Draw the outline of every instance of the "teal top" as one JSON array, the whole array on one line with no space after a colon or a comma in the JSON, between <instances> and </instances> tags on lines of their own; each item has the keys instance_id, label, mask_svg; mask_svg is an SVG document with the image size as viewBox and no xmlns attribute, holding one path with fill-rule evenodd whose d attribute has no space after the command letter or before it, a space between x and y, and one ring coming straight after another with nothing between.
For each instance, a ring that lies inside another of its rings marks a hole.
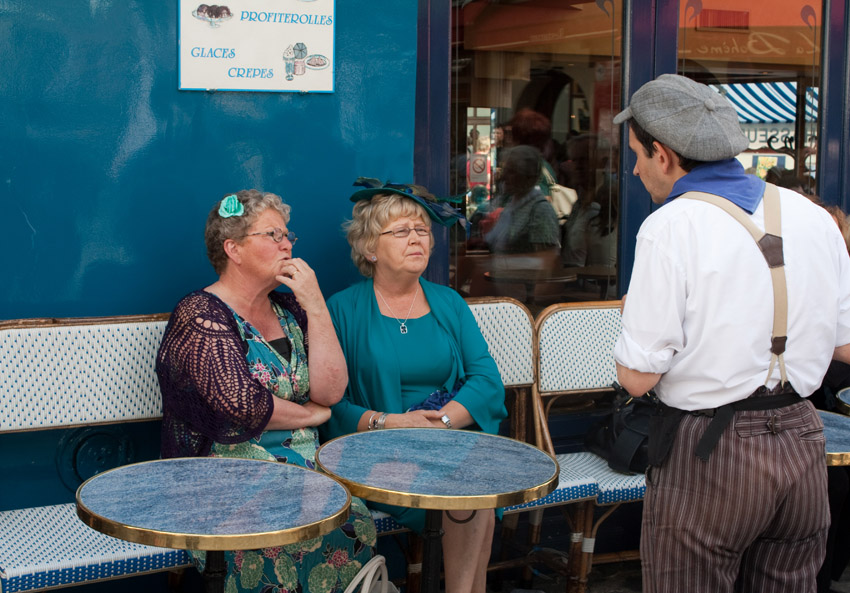
<instances>
[{"instance_id":1,"label":"teal top","mask_svg":"<svg viewBox=\"0 0 850 593\"><path fill-rule=\"evenodd\" d=\"M430 316L437 327L419 337L408 319L409 333L399 334L397 322L382 315L375 297L372 280L368 279L336 294L328 300L328 306L347 362L349 382L343 399L332 408L332 417L320 430L325 439L355 432L361 416L369 409L390 413L402 413L406 411L402 395L402 368L407 374L421 358L434 359L439 348L448 348L450 359L447 371L441 376L434 376L428 390L420 400L436 389L442 388L451 391L457 381L462 378L464 382L454 400L464 406L482 431L493 434L498 432L500 422L507 416L504 400L504 389L496 363L490 355L486 343L467 304L454 290L420 279L420 285L431 309ZM407 337L412 344L403 350L398 348L397 343ZM423 318L411 321L417 325Z\"/></svg>"},{"instance_id":2,"label":"teal top","mask_svg":"<svg viewBox=\"0 0 850 593\"><path fill-rule=\"evenodd\" d=\"M411 405L421 402L432 392L440 388L451 391L459 378L465 381L453 400L464 406L476 423L471 428L497 435L500 423L507 415L504 400L504 389L499 372L475 319L463 298L452 289L420 279L420 285L431 310L430 314L406 322L408 333L399 333L399 322L382 314L376 300L372 280L368 279L336 294L328 300L328 306L348 367L349 383L342 400L333 407L331 419L320 428L321 436L326 439L356 432L358 423L363 414L369 409L390 413L404 413ZM387 512L403 524L418 532L424 527L424 512L420 509L408 509L371 503L371 507ZM432 371L429 382L423 375Z\"/></svg>"},{"instance_id":3,"label":"teal top","mask_svg":"<svg viewBox=\"0 0 850 593\"><path fill-rule=\"evenodd\" d=\"M393 352L400 361L405 361L404 365L399 365L400 371L402 406L405 410L424 401L434 390L434 377L444 377L452 372L452 355L448 337L436 321L430 312L422 317L407 320L408 334L400 334L398 321L393 317L383 316L384 324L393 347ZM428 356L421 356L423 344L427 345Z\"/></svg>"}]
</instances>

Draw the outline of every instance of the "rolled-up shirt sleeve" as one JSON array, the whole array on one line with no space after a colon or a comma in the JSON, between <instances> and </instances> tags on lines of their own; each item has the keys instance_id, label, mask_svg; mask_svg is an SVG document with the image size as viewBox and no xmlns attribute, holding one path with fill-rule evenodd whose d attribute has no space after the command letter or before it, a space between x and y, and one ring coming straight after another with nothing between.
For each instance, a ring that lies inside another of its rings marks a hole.
<instances>
[{"instance_id":1,"label":"rolled-up shirt sleeve","mask_svg":"<svg viewBox=\"0 0 850 593\"><path fill-rule=\"evenodd\" d=\"M674 354L682 349L684 340L683 324L687 292L685 273L682 264L659 247L659 242L650 237L639 234L635 261L622 319L622 331L614 350L614 358L620 365L640 372L665 374L671 367Z\"/></svg>"}]
</instances>

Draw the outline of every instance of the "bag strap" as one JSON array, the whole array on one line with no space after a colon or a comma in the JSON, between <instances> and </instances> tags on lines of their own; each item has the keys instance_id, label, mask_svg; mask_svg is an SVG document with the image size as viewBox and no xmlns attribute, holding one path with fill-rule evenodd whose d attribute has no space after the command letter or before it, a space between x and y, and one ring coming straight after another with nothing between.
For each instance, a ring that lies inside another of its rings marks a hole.
<instances>
[{"instance_id":1,"label":"bag strap","mask_svg":"<svg viewBox=\"0 0 850 593\"><path fill-rule=\"evenodd\" d=\"M608 464L612 469L621 473L630 474L636 473L630 466L633 459L641 446L646 440L648 432L641 431L634 428L632 426L626 425L615 439L609 451Z\"/></svg>"},{"instance_id":2,"label":"bag strap","mask_svg":"<svg viewBox=\"0 0 850 593\"><path fill-rule=\"evenodd\" d=\"M763 199L764 207L765 231L761 231L745 213L742 209L728 200L715 195L701 192L687 192L679 197L702 201L715 205L729 214L747 229L759 247L770 269L774 295L774 314L771 344L771 361L765 385L768 381L778 361L782 386L788 383L784 359L784 355L787 339L787 321L788 311L787 284L784 265L783 244L781 233L781 213L779 191L775 185L766 182Z\"/></svg>"},{"instance_id":3,"label":"bag strap","mask_svg":"<svg viewBox=\"0 0 850 593\"><path fill-rule=\"evenodd\" d=\"M557 184L557 182L553 175L549 171L545 164L541 163L541 170L542 174L550 186Z\"/></svg>"},{"instance_id":4,"label":"bag strap","mask_svg":"<svg viewBox=\"0 0 850 593\"><path fill-rule=\"evenodd\" d=\"M344 593L354 593L362 582L360 593L387 593L389 580L386 567L385 556L378 554L366 563L354 577L344 591ZM378 582L380 588L372 590Z\"/></svg>"}]
</instances>

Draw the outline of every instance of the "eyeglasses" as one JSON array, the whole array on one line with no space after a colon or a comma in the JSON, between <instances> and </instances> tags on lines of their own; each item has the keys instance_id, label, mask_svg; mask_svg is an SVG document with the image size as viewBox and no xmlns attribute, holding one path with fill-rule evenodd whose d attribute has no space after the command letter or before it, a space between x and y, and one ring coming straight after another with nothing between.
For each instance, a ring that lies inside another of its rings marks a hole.
<instances>
[{"instance_id":1,"label":"eyeglasses","mask_svg":"<svg viewBox=\"0 0 850 593\"><path fill-rule=\"evenodd\" d=\"M378 234L381 235L391 234L397 238L404 238L408 237L411 231L415 231L418 236L426 236L430 234L430 228L417 226L418 227L404 227L398 228L380 233Z\"/></svg>"},{"instance_id":2,"label":"eyeglasses","mask_svg":"<svg viewBox=\"0 0 850 593\"><path fill-rule=\"evenodd\" d=\"M244 235L243 237L264 235L272 238L274 242L279 243L283 240L284 236L291 244L295 244L297 240L296 234L292 231L285 231L279 228L275 228L273 231L252 233Z\"/></svg>"}]
</instances>

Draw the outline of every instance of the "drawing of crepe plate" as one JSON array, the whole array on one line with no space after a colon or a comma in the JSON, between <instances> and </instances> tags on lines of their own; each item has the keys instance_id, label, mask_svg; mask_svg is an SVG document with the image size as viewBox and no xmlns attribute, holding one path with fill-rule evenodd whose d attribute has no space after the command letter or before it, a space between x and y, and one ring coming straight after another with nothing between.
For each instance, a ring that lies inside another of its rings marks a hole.
<instances>
[{"instance_id":1,"label":"drawing of crepe plate","mask_svg":"<svg viewBox=\"0 0 850 593\"><path fill-rule=\"evenodd\" d=\"M328 58L320 54L314 54L307 56L305 62L308 69L318 70L326 68L329 66L329 62Z\"/></svg>"}]
</instances>

